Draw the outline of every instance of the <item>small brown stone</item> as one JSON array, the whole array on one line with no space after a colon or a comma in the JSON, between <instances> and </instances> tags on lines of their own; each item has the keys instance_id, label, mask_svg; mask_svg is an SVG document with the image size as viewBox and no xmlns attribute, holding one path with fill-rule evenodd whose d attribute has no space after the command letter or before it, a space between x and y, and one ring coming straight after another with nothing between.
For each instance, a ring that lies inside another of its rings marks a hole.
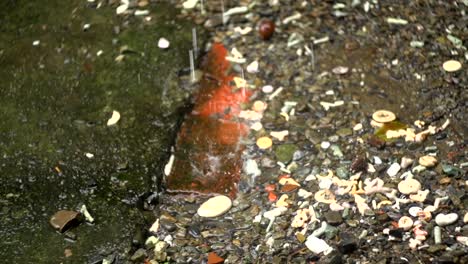
<instances>
[{"instance_id":1,"label":"small brown stone","mask_svg":"<svg viewBox=\"0 0 468 264\"><path fill-rule=\"evenodd\" d=\"M451 182L451 178L449 177L444 177L443 179L442 177L439 181L439 184L449 184Z\"/></svg>"},{"instance_id":2,"label":"small brown stone","mask_svg":"<svg viewBox=\"0 0 468 264\"><path fill-rule=\"evenodd\" d=\"M351 172L355 173L358 172L367 172L368 164L366 159L365 156L357 156L353 161L350 167Z\"/></svg>"},{"instance_id":3,"label":"small brown stone","mask_svg":"<svg viewBox=\"0 0 468 264\"><path fill-rule=\"evenodd\" d=\"M75 211L63 210L61 210L57 212L51 217L49 222L51 226L58 230L58 231L62 233L69 229L71 227L80 223L79 219L80 213Z\"/></svg>"},{"instance_id":4,"label":"small brown stone","mask_svg":"<svg viewBox=\"0 0 468 264\"><path fill-rule=\"evenodd\" d=\"M385 141L381 139L374 135L372 135L368 138L367 142L368 140L369 145L378 149L383 149L385 146Z\"/></svg>"},{"instance_id":5,"label":"small brown stone","mask_svg":"<svg viewBox=\"0 0 468 264\"><path fill-rule=\"evenodd\" d=\"M281 192L286 193L292 192L293 191L299 188L301 186L299 186L292 184L286 184L282 186L281 191Z\"/></svg>"}]
</instances>

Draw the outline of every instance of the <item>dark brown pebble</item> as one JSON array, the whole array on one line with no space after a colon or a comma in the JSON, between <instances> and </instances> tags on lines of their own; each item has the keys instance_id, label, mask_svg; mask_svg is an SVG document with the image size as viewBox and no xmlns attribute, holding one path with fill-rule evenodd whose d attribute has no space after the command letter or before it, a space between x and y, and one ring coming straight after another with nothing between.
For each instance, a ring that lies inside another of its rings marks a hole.
<instances>
[{"instance_id":1,"label":"dark brown pebble","mask_svg":"<svg viewBox=\"0 0 468 264\"><path fill-rule=\"evenodd\" d=\"M272 21L268 19L265 19L261 21L259 25L259 33L262 39L265 40L269 40L272 36L275 30L275 25Z\"/></svg>"}]
</instances>

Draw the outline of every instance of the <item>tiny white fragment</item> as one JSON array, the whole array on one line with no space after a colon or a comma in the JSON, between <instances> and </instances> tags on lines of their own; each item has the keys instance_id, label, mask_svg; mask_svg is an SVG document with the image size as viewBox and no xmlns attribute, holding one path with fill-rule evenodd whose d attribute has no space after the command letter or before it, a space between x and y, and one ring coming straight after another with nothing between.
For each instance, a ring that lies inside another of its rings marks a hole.
<instances>
[{"instance_id":1,"label":"tiny white fragment","mask_svg":"<svg viewBox=\"0 0 468 264\"><path fill-rule=\"evenodd\" d=\"M198 2L198 0L189 0L185 1L182 5L184 9L193 9L195 7Z\"/></svg>"},{"instance_id":2,"label":"tiny white fragment","mask_svg":"<svg viewBox=\"0 0 468 264\"><path fill-rule=\"evenodd\" d=\"M111 117L107 122L107 126L111 126L116 124L120 119L121 116L119 112L114 110Z\"/></svg>"},{"instance_id":3,"label":"tiny white fragment","mask_svg":"<svg viewBox=\"0 0 468 264\"><path fill-rule=\"evenodd\" d=\"M164 38L160 38L158 41L158 47L162 49L166 49L170 46L170 42L166 39Z\"/></svg>"},{"instance_id":4,"label":"tiny white fragment","mask_svg":"<svg viewBox=\"0 0 468 264\"><path fill-rule=\"evenodd\" d=\"M172 154L170 157L169 161L168 162L165 166L164 170L164 174L167 176L169 175L172 169L173 164L174 162L175 156Z\"/></svg>"},{"instance_id":5,"label":"tiny white fragment","mask_svg":"<svg viewBox=\"0 0 468 264\"><path fill-rule=\"evenodd\" d=\"M94 222L94 218L91 215L87 209L86 205L83 204L80 209L80 211L84 216L86 221L90 223L93 223Z\"/></svg>"},{"instance_id":6,"label":"tiny white fragment","mask_svg":"<svg viewBox=\"0 0 468 264\"><path fill-rule=\"evenodd\" d=\"M254 61L247 66L247 72L250 73L256 73L258 72L258 68L259 66L258 61L254 60L256 61Z\"/></svg>"}]
</instances>

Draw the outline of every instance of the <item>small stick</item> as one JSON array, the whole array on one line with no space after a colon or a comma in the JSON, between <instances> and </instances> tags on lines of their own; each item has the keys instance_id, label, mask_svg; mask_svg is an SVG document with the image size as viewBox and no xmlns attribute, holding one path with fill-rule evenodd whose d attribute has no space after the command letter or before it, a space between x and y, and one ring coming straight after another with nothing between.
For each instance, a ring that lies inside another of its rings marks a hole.
<instances>
[{"instance_id":1,"label":"small stick","mask_svg":"<svg viewBox=\"0 0 468 264\"><path fill-rule=\"evenodd\" d=\"M192 82L195 82L195 76L194 63L194 59L193 50L190 50L189 53L190 62L191 74L192 78Z\"/></svg>"},{"instance_id":2,"label":"small stick","mask_svg":"<svg viewBox=\"0 0 468 264\"><path fill-rule=\"evenodd\" d=\"M193 49L195 57L199 56L198 55L198 51L197 38L197 32L195 27L193 28L192 29L192 39Z\"/></svg>"},{"instance_id":3,"label":"small stick","mask_svg":"<svg viewBox=\"0 0 468 264\"><path fill-rule=\"evenodd\" d=\"M222 17L223 26L224 24L225 26L225 22L224 13L225 13L224 0L221 0Z\"/></svg>"},{"instance_id":4,"label":"small stick","mask_svg":"<svg viewBox=\"0 0 468 264\"><path fill-rule=\"evenodd\" d=\"M204 15L205 14L204 5L204 0L201 0L201 14Z\"/></svg>"},{"instance_id":5,"label":"small stick","mask_svg":"<svg viewBox=\"0 0 468 264\"><path fill-rule=\"evenodd\" d=\"M310 50L311 55L312 69L313 72L315 69L315 61L314 50L314 46L313 48L314 43L312 41L311 46L311 52Z\"/></svg>"}]
</instances>

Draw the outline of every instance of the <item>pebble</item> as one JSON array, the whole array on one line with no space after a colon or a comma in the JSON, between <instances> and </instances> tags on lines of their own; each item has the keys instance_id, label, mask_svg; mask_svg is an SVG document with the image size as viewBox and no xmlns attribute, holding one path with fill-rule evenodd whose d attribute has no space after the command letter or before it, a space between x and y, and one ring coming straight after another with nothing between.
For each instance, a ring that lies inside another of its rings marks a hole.
<instances>
[{"instance_id":1,"label":"pebble","mask_svg":"<svg viewBox=\"0 0 468 264\"><path fill-rule=\"evenodd\" d=\"M393 177L397 175L401 168L399 164L398 163L394 163L388 168L387 173L390 177Z\"/></svg>"},{"instance_id":2,"label":"pebble","mask_svg":"<svg viewBox=\"0 0 468 264\"><path fill-rule=\"evenodd\" d=\"M398 189L401 193L406 194L411 194L416 193L421 189L421 185L418 180L412 179L408 179L401 181L398 185Z\"/></svg>"},{"instance_id":3,"label":"pebble","mask_svg":"<svg viewBox=\"0 0 468 264\"><path fill-rule=\"evenodd\" d=\"M465 214L463 220L464 223L468 223L468 212L466 213Z\"/></svg>"},{"instance_id":4,"label":"pebble","mask_svg":"<svg viewBox=\"0 0 468 264\"><path fill-rule=\"evenodd\" d=\"M259 66L258 61L254 61L248 65L246 69L248 73L256 73L258 72L258 68Z\"/></svg>"},{"instance_id":5,"label":"pebble","mask_svg":"<svg viewBox=\"0 0 468 264\"><path fill-rule=\"evenodd\" d=\"M413 224L413 220L410 217L404 216L400 218L398 222L398 227L403 229L403 230L407 231L412 228Z\"/></svg>"},{"instance_id":6,"label":"pebble","mask_svg":"<svg viewBox=\"0 0 468 264\"><path fill-rule=\"evenodd\" d=\"M272 145L272 140L268 137L259 137L256 142L257 146L261 149L267 149L271 147Z\"/></svg>"},{"instance_id":7,"label":"pebble","mask_svg":"<svg viewBox=\"0 0 468 264\"><path fill-rule=\"evenodd\" d=\"M165 49L169 48L170 44L170 42L165 38L160 38L158 41L158 47L162 49Z\"/></svg>"},{"instance_id":8,"label":"pebble","mask_svg":"<svg viewBox=\"0 0 468 264\"><path fill-rule=\"evenodd\" d=\"M324 218L325 217L327 223L328 223L331 225L336 226L340 225L343 221L343 219L340 213L335 211L329 211L324 214Z\"/></svg>"},{"instance_id":9,"label":"pebble","mask_svg":"<svg viewBox=\"0 0 468 264\"><path fill-rule=\"evenodd\" d=\"M209 199L201 205L197 211L198 215L202 217L215 217L223 214L227 212L232 206L232 202L230 198L226 196L222 195L214 197L213 197Z\"/></svg>"},{"instance_id":10,"label":"pebble","mask_svg":"<svg viewBox=\"0 0 468 264\"><path fill-rule=\"evenodd\" d=\"M395 120L396 119L396 115L393 113L387 110L379 110L375 112L374 112L372 116L372 119L380 123L387 123Z\"/></svg>"},{"instance_id":11,"label":"pebble","mask_svg":"<svg viewBox=\"0 0 468 264\"><path fill-rule=\"evenodd\" d=\"M349 254L355 251L358 247L358 241L354 235L350 233L343 232L340 234L340 238L341 240L338 244L338 249L341 253L345 254Z\"/></svg>"},{"instance_id":12,"label":"pebble","mask_svg":"<svg viewBox=\"0 0 468 264\"><path fill-rule=\"evenodd\" d=\"M273 86L269 85L266 85L262 87L262 92L267 94L272 93L274 89Z\"/></svg>"},{"instance_id":13,"label":"pebble","mask_svg":"<svg viewBox=\"0 0 468 264\"><path fill-rule=\"evenodd\" d=\"M418 161L420 165L429 168L435 166L437 164L437 160L436 158L432 156L427 155L425 156L420 157Z\"/></svg>"},{"instance_id":14,"label":"pebble","mask_svg":"<svg viewBox=\"0 0 468 264\"><path fill-rule=\"evenodd\" d=\"M449 61L445 61L442 66L443 66L443 69L448 72L454 72L460 70L462 68L462 64L458 61L454 60L447 60Z\"/></svg>"},{"instance_id":15,"label":"pebble","mask_svg":"<svg viewBox=\"0 0 468 264\"><path fill-rule=\"evenodd\" d=\"M400 167L401 165L401 168L405 169L409 167L414 161L414 160L408 157L403 157L401 160Z\"/></svg>"},{"instance_id":16,"label":"pebble","mask_svg":"<svg viewBox=\"0 0 468 264\"><path fill-rule=\"evenodd\" d=\"M445 226L450 225L454 223L458 220L458 214L454 213L445 214L441 213L440 213L435 217L435 221L437 225L441 226Z\"/></svg>"},{"instance_id":17,"label":"pebble","mask_svg":"<svg viewBox=\"0 0 468 264\"><path fill-rule=\"evenodd\" d=\"M309 235L306 240L305 244L309 250L316 254L319 254L323 252L327 251L331 249L329 245L323 240L316 237L312 235Z\"/></svg>"},{"instance_id":18,"label":"pebble","mask_svg":"<svg viewBox=\"0 0 468 264\"><path fill-rule=\"evenodd\" d=\"M331 143L327 141L325 141L321 143L321 148L324 149L328 149L330 147Z\"/></svg>"},{"instance_id":19,"label":"pebble","mask_svg":"<svg viewBox=\"0 0 468 264\"><path fill-rule=\"evenodd\" d=\"M259 24L258 28L259 34L263 40L269 40L273 35L275 31L275 25L272 21L268 19L263 19Z\"/></svg>"},{"instance_id":20,"label":"pebble","mask_svg":"<svg viewBox=\"0 0 468 264\"><path fill-rule=\"evenodd\" d=\"M421 207L413 206L414 207L410 207L409 210L409 214L414 217L417 217L419 212L421 212L423 209Z\"/></svg>"},{"instance_id":21,"label":"pebble","mask_svg":"<svg viewBox=\"0 0 468 264\"><path fill-rule=\"evenodd\" d=\"M59 210L61 211L56 212L50 219L49 221L50 225L62 233L66 231L71 227L74 225L79 223L79 219L80 213L75 211L63 210Z\"/></svg>"}]
</instances>

